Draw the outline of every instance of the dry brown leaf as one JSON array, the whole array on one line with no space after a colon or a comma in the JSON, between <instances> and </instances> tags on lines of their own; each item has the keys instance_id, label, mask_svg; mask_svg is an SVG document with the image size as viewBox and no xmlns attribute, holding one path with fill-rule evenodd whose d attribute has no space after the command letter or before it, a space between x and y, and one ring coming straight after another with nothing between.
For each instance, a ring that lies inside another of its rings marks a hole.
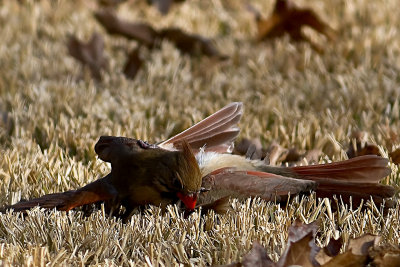
<instances>
[{"instance_id":1,"label":"dry brown leaf","mask_svg":"<svg viewBox=\"0 0 400 267\"><path fill-rule=\"evenodd\" d=\"M300 265L304 267L311 267L317 264L315 257L320 249L321 248L317 247L314 241L316 233L318 226L315 222L308 224L304 224L300 221L296 220L289 229L289 236L286 247L285 251L277 263L277 266L281 266Z\"/></svg>"},{"instance_id":2,"label":"dry brown leaf","mask_svg":"<svg viewBox=\"0 0 400 267\"><path fill-rule=\"evenodd\" d=\"M236 154L240 155L244 155L247 157L245 158L254 159L261 159L265 158L266 155L259 139L252 139L252 140L245 138L243 138L236 144L235 145L233 153Z\"/></svg>"},{"instance_id":3,"label":"dry brown leaf","mask_svg":"<svg viewBox=\"0 0 400 267\"><path fill-rule=\"evenodd\" d=\"M274 263L269 257L266 250L258 242L254 242L252 248L243 258L241 263L234 263L226 266L262 266L281 267L295 265L299 265L305 267L311 267L319 265L314 258L320 249L316 245L314 241L318 225L316 223L304 224L300 221L296 220L289 229L289 236L285 250L278 262Z\"/></svg>"},{"instance_id":4,"label":"dry brown leaf","mask_svg":"<svg viewBox=\"0 0 400 267\"><path fill-rule=\"evenodd\" d=\"M160 31L159 37L167 40L175 44L178 49L184 53L187 53L193 55L205 55L209 57L213 57L218 58L222 60L228 58L225 56L220 54L210 39L201 36L196 34L189 34L184 32L180 29L176 28L168 28Z\"/></svg>"},{"instance_id":5,"label":"dry brown leaf","mask_svg":"<svg viewBox=\"0 0 400 267\"><path fill-rule=\"evenodd\" d=\"M276 266L276 265L269 257L264 247L259 244L258 242L254 242L251 250L243 257L242 261L241 266L246 267L261 266L263 267Z\"/></svg>"},{"instance_id":6,"label":"dry brown leaf","mask_svg":"<svg viewBox=\"0 0 400 267\"><path fill-rule=\"evenodd\" d=\"M139 48L134 48L128 56L127 60L125 64L123 72L127 78L134 79L137 73L140 69L143 63L143 62L139 55Z\"/></svg>"},{"instance_id":7,"label":"dry brown leaf","mask_svg":"<svg viewBox=\"0 0 400 267\"><path fill-rule=\"evenodd\" d=\"M135 40L147 46L152 47L154 44L158 33L150 25L143 23L134 23L123 20L118 18L112 11L108 10L103 10L95 13L95 17L100 24L104 27L109 34L116 35L120 35L126 37L126 38Z\"/></svg>"},{"instance_id":8,"label":"dry brown leaf","mask_svg":"<svg viewBox=\"0 0 400 267\"><path fill-rule=\"evenodd\" d=\"M369 255L371 259L372 257L372 262L373 266L395 267L400 266L400 247L395 247L392 245L390 245L386 244L388 245L378 246L380 247L375 247L369 251Z\"/></svg>"},{"instance_id":9,"label":"dry brown leaf","mask_svg":"<svg viewBox=\"0 0 400 267\"><path fill-rule=\"evenodd\" d=\"M166 15L169 11L172 5L172 4L180 2L184 2L186 0L148 0L148 2L150 2L157 7L157 8L161 14Z\"/></svg>"},{"instance_id":10,"label":"dry brown leaf","mask_svg":"<svg viewBox=\"0 0 400 267\"><path fill-rule=\"evenodd\" d=\"M367 234L365 234L361 236L353 239L350 239L347 249L351 249L353 254L358 255L367 255L368 253L368 249L373 246L378 244L379 240L380 242L380 237L375 235Z\"/></svg>"},{"instance_id":11,"label":"dry brown leaf","mask_svg":"<svg viewBox=\"0 0 400 267\"><path fill-rule=\"evenodd\" d=\"M327 246L320 250L317 254L315 258L316 261L321 265L322 265L328 262L334 257L338 255L343 244L343 240L340 236L338 239L335 239L331 238Z\"/></svg>"},{"instance_id":12,"label":"dry brown leaf","mask_svg":"<svg viewBox=\"0 0 400 267\"><path fill-rule=\"evenodd\" d=\"M307 164L318 163L319 161L319 159L322 153L323 152L319 149L314 149L307 151L303 156L303 158L309 163Z\"/></svg>"},{"instance_id":13,"label":"dry brown leaf","mask_svg":"<svg viewBox=\"0 0 400 267\"><path fill-rule=\"evenodd\" d=\"M84 65L88 66L94 79L101 80L101 70L106 69L108 64L107 60L104 56L103 52L104 48L104 43L103 39L100 34L94 33L88 43L84 43L76 38L77 37L70 35L67 44L68 50L70 55L79 61Z\"/></svg>"},{"instance_id":14,"label":"dry brown leaf","mask_svg":"<svg viewBox=\"0 0 400 267\"><path fill-rule=\"evenodd\" d=\"M393 151L389 153L389 155L393 163L398 164L400 164L400 148L398 148Z\"/></svg>"},{"instance_id":15,"label":"dry brown leaf","mask_svg":"<svg viewBox=\"0 0 400 267\"><path fill-rule=\"evenodd\" d=\"M224 214L230 211L232 208L229 201L230 197L228 196L229 197L224 197L217 200L211 203L205 204L206 205L201 205L202 209L202 214L206 214L209 210L213 210L215 213L220 214Z\"/></svg>"},{"instance_id":16,"label":"dry brown leaf","mask_svg":"<svg viewBox=\"0 0 400 267\"><path fill-rule=\"evenodd\" d=\"M98 1L100 5L105 7L114 8L127 1L128 0L100 0Z\"/></svg>"},{"instance_id":17,"label":"dry brown leaf","mask_svg":"<svg viewBox=\"0 0 400 267\"><path fill-rule=\"evenodd\" d=\"M141 44L145 45L149 47L153 47L158 44L157 40L165 39L173 43L181 52L190 54L191 55L205 55L223 60L227 58L226 56L220 54L210 39L203 37L199 35L186 33L180 29L176 28L168 28L158 31L148 24L142 23L134 23L119 19L111 10L103 10L95 13L95 17L106 30L111 34L120 35L137 41Z\"/></svg>"},{"instance_id":18,"label":"dry brown leaf","mask_svg":"<svg viewBox=\"0 0 400 267\"><path fill-rule=\"evenodd\" d=\"M381 156L381 154L378 147L375 145L367 142L368 138L368 133L363 131L354 131L351 136L351 140L352 140L346 153L349 158L353 158L358 156L367 155L376 155Z\"/></svg>"},{"instance_id":19,"label":"dry brown leaf","mask_svg":"<svg viewBox=\"0 0 400 267\"><path fill-rule=\"evenodd\" d=\"M366 266L367 260L367 256L365 255L357 255L353 254L351 250L349 250L344 253L336 256L326 263L321 266L324 267L335 267L339 266L344 267L361 267Z\"/></svg>"},{"instance_id":20,"label":"dry brown leaf","mask_svg":"<svg viewBox=\"0 0 400 267\"><path fill-rule=\"evenodd\" d=\"M338 255L331 255L333 256L329 261L322 265L323 267L338 266L366 266L370 260L369 253L370 249L377 245L381 237L374 235L369 234L365 234L357 238L351 239L350 240L345 253ZM334 248L333 253L337 254L341 242L339 239L336 245L335 243L333 247Z\"/></svg>"},{"instance_id":21,"label":"dry brown leaf","mask_svg":"<svg viewBox=\"0 0 400 267\"><path fill-rule=\"evenodd\" d=\"M391 267L400 266L400 247L395 247L392 245L377 246L380 240L380 236L365 234L357 238L350 239L347 251L342 254L338 254L343 245L343 241L340 237L339 240L331 239L327 246L322 249L316 246L315 239L317 228L316 222L309 224L304 224L297 219L289 229L289 235L285 251L277 263L272 262L268 255L266 250L255 241L251 250L243 257L242 262L233 263L225 266L272 266L276 267L291 266L306 266L315 267L319 266L326 267L346 266L356 267L369 266L369 264L374 264L371 266L387 266Z\"/></svg>"},{"instance_id":22,"label":"dry brown leaf","mask_svg":"<svg viewBox=\"0 0 400 267\"><path fill-rule=\"evenodd\" d=\"M11 116L11 114L12 113L3 111L0 109L0 137L2 132L4 132L7 136L11 136L14 131L15 125L14 119ZM1 105L0 107L1 108Z\"/></svg>"},{"instance_id":23,"label":"dry brown leaf","mask_svg":"<svg viewBox=\"0 0 400 267\"><path fill-rule=\"evenodd\" d=\"M270 165L275 166L276 166L278 162L281 162L286 159L288 153L288 149L286 149L280 146L279 144L274 143L270 145L266 152L265 162Z\"/></svg>"},{"instance_id":24,"label":"dry brown leaf","mask_svg":"<svg viewBox=\"0 0 400 267\"><path fill-rule=\"evenodd\" d=\"M317 52L322 52L322 47L312 41L302 32L302 28L305 26L309 27L321 34L326 36L328 40L332 41L336 39L336 32L326 23L310 8L301 8L297 6L290 0L277 0L272 15L267 19L262 19L261 14L253 7L249 6L248 9L255 14L258 31L257 39L260 40L270 39L283 36L283 35L287 34L295 41L307 41Z\"/></svg>"}]
</instances>

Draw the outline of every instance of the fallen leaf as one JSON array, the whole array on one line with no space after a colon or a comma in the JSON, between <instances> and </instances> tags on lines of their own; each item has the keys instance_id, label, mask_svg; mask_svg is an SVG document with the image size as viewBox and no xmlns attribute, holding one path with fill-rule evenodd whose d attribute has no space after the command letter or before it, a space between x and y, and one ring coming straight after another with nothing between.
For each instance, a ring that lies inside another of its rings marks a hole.
<instances>
[{"instance_id":1,"label":"fallen leaf","mask_svg":"<svg viewBox=\"0 0 400 267\"><path fill-rule=\"evenodd\" d=\"M286 158L289 150L284 148L278 144L274 143L272 143L268 148L266 151L266 156L264 160L266 163L272 166L274 166L279 165L276 163L284 161Z\"/></svg>"},{"instance_id":2,"label":"fallen leaf","mask_svg":"<svg viewBox=\"0 0 400 267\"><path fill-rule=\"evenodd\" d=\"M296 148L290 148L289 150L288 148L288 153L286 154L286 158L281 162L295 162L300 161L303 156L303 153L300 153L298 149Z\"/></svg>"},{"instance_id":3,"label":"fallen leaf","mask_svg":"<svg viewBox=\"0 0 400 267\"><path fill-rule=\"evenodd\" d=\"M114 8L127 1L128 0L98 0L99 4L105 7L112 8Z\"/></svg>"},{"instance_id":4,"label":"fallen leaf","mask_svg":"<svg viewBox=\"0 0 400 267\"><path fill-rule=\"evenodd\" d=\"M366 266L367 262L367 256L365 255L357 255L353 254L351 250L349 250L344 253L338 255L334 257L329 261L321 266L322 267L335 267L339 266L344 267L361 267Z\"/></svg>"},{"instance_id":5,"label":"fallen leaf","mask_svg":"<svg viewBox=\"0 0 400 267\"><path fill-rule=\"evenodd\" d=\"M372 265L374 266L395 267L400 266L400 247L395 247L394 245L386 244L386 245L375 247L369 251L369 256L372 260Z\"/></svg>"},{"instance_id":6,"label":"fallen leaf","mask_svg":"<svg viewBox=\"0 0 400 267\"><path fill-rule=\"evenodd\" d=\"M393 163L398 164L400 164L400 148L397 148L397 149L389 153L389 155Z\"/></svg>"},{"instance_id":7,"label":"fallen leaf","mask_svg":"<svg viewBox=\"0 0 400 267\"><path fill-rule=\"evenodd\" d=\"M277 263L277 266L281 266L300 265L304 267L313 267L316 263L315 257L320 249L314 242L315 237L318 226L315 222L308 224L304 224L300 221L296 220L289 229L288 239L286 249Z\"/></svg>"},{"instance_id":8,"label":"fallen leaf","mask_svg":"<svg viewBox=\"0 0 400 267\"><path fill-rule=\"evenodd\" d=\"M223 60L227 58L225 55L221 55L214 45L212 41L209 39L196 34L189 34L177 28L168 28L158 31L148 24L142 23L134 23L119 19L111 10L103 10L95 13L95 17L108 33L123 36L129 39L133 39L146 46L152 48L158 44L157 40L165 39L173 43L181 52L193 55L205 55Z\"/></svg>"},{"instance_id":9,"label":"fallen leaf","mask_svg":"<svg viewBox=\"0 0 400 267\"><path fill-rule=\"evenodd\" d=\"M134 79L137 73L141 67L143 63L143 62L139 55L139 48L134 48L128 56L127 60L125 64L123 72L127 78Z\"/></svg>"},{"instance_id":10,"label":"fallen leaf","mask_svg":"<svg viewBox=\"0 0 400 267\"><path fill-rule=\"evenodd\" d=\"M109 34L125 36L126 38L135 40L151 48L154 44L158 34L150 25L143 23L133 23L123 20L119 19L112 11L108 10L103 10L95 13L95 17L100 24L104 27Z\"/></svg>"},{"instance_id":11,"label":"fallen leaf","mask_svg":"<svg viewBox=\"0 0 400 267\"><path fill-rule=\"evenodd\" d=\"M241 266L246 267L261 266L266 267L271 266L275 266L275 264L269 257L264 247L257 242L254 242L251 250L243 257Z\"/></svg>"},{"instance_id":12,"label":"fallen leaf","mask_svg":"<svg viewBox=\"0 0 400 267\"><path fill-rule=\"evenodd\" d=\"M166 15L169 11L173 3L183 2L186 0L148 0L148 2L150 2L157 7L157 8L161 14Z\"/></svg>"},{"instance_id":13,"label":"fallen leaf","mask_svg":"<svg viewBox=\"0 0 400 267\"><path fill-rule=\"evenodd\" d=\"M229 197L224 197L217 200L211 203L205 204L206 205L201 205L202 209L202 214L207 214L208 211L212 210L217 214L224 214L231 210L232 210L232 208L229 201L230 197L228 196Z\"/></svg>"},{"instance_id":14,"label":"fallen leaf","mask_svg":"<svg viewBox=\"0 0 400 267\"><path fill-rule=\"evenodd\" d=\"M247 159L248 158L253 160L257 159L261 160L265 158L266 155L259 139L253 139L251 140L246 138L242 138L237 144L235 144L233 153L236 154L241 155L245 155Z\"/></svg>"},{"instance_id":15,"label":"fallen leaf","mask_svg":"<svg viewBox=\"0 0 400 267\"><path fill-rule=\"evenodd\" d=\"M77 37L70 35L67 44L68 50L70 55L79 61L84 65L88 66L94 79L101 80L101 70L106 69L108 63L106 59L103 54L104 47L104 43L103 39L100 34L94 33L88 43L84 43L76 38Z\"/></svg>"},{"instance_id":16,"label":"fallen leaf","mask_svg":"<svg viewBox=\"0 0 400 267\"><path fill-rule=\"evenodd\" d=\"M400 137L398 133L398 131L396 127L390 126L387 123L386 125L380 126L380 131L383 136L384 140L385 138L386 147L392 147L400 142Z\"/></svg>"},{"instance_id":17,"label":"fallen leaf","mask_svg":"<svg viewBox=\"0 0 400 267\"><path fill-rule=\"evenodd\" d=\"M334 239L332 238L330 239L328 244L323 250L328 256L332 257L338 255L343 244L343 240L340 236L338 239Z\"/></svg>"},{"instance_id":18,"label":"fallen leaf","mask_svg":"<svg viewBox=\"0 0 400 267\"><path fill-rule=\"evenodd\" d=\"M227 58L226 56L220 54L210 39L201 36L196 34L191 34L183 32L181 29L175 28L169 28L160 30L159 37L167 40L175 44L178 49L184 53L187 53L193 55L205 55L209 57L214 57L223 60Z\"/></svg>"},{"instance_id":19,"label":"fallen leaf","mask_svg":"<svg viewBox=\"0 0 400 267\"><path fill-rule=\"evenodd\" d=\"M327 37L327 39L332 41L336 39L336 33L329 25L322 21L318 15L310 8L301 8L297 6L290 0L277 0L273 11L271 15L268 19L263 19L260 13L252 6L248 5L248 10L255 14L258 31L257 37L258 41L280 37L281 37L287 34L295 41L304 41L309 43L317 52L322 52L322 47L312 41L302 32L302 28L306 26L314 30Z\"/></svg>"},{"instance_id":20,"label":"fallen leaf","mask_svg":"<svg viewBox=\"0 0 400 267\"><path fill-rule=\"evenodd\" d=\"M277 267L290 266L331 267L342 266L349 267L380 266L391 267L400 266L400 247L388 244L377 246L382 237L369 234L365 234L357 238L350 239L345 252L339 255L340 250L343 245L343 240L340 238L336 240L332 238L326 247L322 249L316 246L315 241L317 226L316 222L309 224L304 224L297 219L289 229L287 245L279 261L275 263L269 258L266 250L255 241L251 250L242 258L242 262L236 262L229 265L225 265L225 267L242 266L270 266Z\"/></svg>"},{"instance_id":21,"label":"fallen leaf","mask_svg":"<svg viewBox=\"0 0 400 267\"><path fill-rule=\"evenodd\" d=\"M306 160L308 164L318 163L319 161L320 155L321 157L322 151L319 149L314 149L307 151L303 156L303 158Z\"/></svg>"},{"instance_id":22,"label":"fallen leaf","mask_svg":"<svg viewBox=\"0 0 400 267\"><path fill-rule=\"evenodd\" d=\"M354 131L351 136L351 140L352 140L346 153L349 158L353 158L358 156L367 155L376 155L381 156L379 149L376 145L368 143L367 141L368 137L368 133L367 133L363 131Z\"/></svg>"},{"instance_id":23,"label":"fallen leaf","mask_svg":"<svg viewBox=\"0 0 400 267\"><path fill-rule=\"evenodd\" d=\"M4 142L7 140L11 140L10 138L12 135L14 131L15 127L15 123L13 118L12 117L10 112L2 111L1 107L1 103L0 105L0 143Z\"/></svg>"},{"instance_id":24,"label":"fallen leaf","mask_svg":"<svg viewBox=\"0 0 400 267\"><path fill-rule=\"evenodd\" d=\"M347 249L351 249L353 254L358 255L367 255L368 253L369 248L375 246L373 245L377 245L381 237L374 235L369 234L365 234L361 236L353 239L350 239Z\"/></svg>"}]
</instances>

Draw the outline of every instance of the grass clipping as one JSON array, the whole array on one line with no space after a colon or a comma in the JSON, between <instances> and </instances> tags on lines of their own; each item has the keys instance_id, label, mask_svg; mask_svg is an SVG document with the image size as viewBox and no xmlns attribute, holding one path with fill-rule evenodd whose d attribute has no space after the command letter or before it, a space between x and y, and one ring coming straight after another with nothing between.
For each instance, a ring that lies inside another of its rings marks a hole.
<instances>
[{"instance_id":1,"label":"grass clipping","mask_svg":"<svg viewBox=\"0 0 400 267\"><path fill-rule=\"evenodd\" d=\"M20 5L17 1L6 0L0 7L1 36L0 57L0 204L11 204L20 200L79 187L107 173L110 167L96 159L93 147L100 135L121 135L153 141L160 141L186 128L232 101L244 101L245 114L241 123L242 137L259 138L264 145L276 142L284 147L294 147L305 150L320 149L324 154L320 161L344 159L352 131L363 130L368 132L372 143L378 144L383 156L399 146L399 104L400 40L397 1L383 1L295 2L300 6L311 5L317 13L322 14L339 33L337 43L324 45L324 54L318 54L306 43L293 43L286 37L263 43L255 43L256 27L253 16L243 8L240 1L188 1L176 6L164 17L143 1L133 1L122 5L117 12L122 16L152 23L155 28L176 26L214 39L217 47L231 58L227 61L217 62L207 58L193 58L182 54L170 43L163 41L160 50L149 53L143 50L146 61L134 80L127 80L122 72L126 54L137 44L107 35L92 17L98 3L93 1L27 1ZM242 203L232 200L233 212L223 216L211 214L201 217L196 213L184 220L172 205L163 217L155 206L135 216L125 224L98 211L86 218L79 212L45 212L36 208L25 215L10 213L0 215L0 265L26 265L30 266L57 265L157 265L172 266L180 264L206 265L238 262L256 240L263 245L273 260L277 260L284 250L288 228L297 217L306 223L319 220L318 246L326 245L330 239L341 236L344 240L367 233L382 235L383 242L398 245L400 241L399 204L386 214L371 202L366 210L342 205L340 200L331 202L311 196L307 198L295 198L285 207L257 200ZM86 40L96 31L103 35L109 66L101 81L95 81L68 54L66 44L68 35L72 33ZM270 13L275 1L253 1L255 6L265 14ZM395 185L399 182L399 166L392 164L392 174L383 183ZM309 33L317 42L319 37Z\"/></svg>"}]
</instances>

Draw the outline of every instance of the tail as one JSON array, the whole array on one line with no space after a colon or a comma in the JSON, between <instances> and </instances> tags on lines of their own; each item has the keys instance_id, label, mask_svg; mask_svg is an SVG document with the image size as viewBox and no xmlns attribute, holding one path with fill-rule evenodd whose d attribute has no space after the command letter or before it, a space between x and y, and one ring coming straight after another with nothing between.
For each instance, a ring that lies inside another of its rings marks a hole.
<instances>
[{"instance_id":1,"label":"tail","mask_svg":"<svg viewBox=\"0 0 400 267\"><path fill-rule=\"evenodd\" d=\"M13 210L18 212L22 212L27 210L38 206L47 209L51 209L56 208L57 210L68 211L76 207L101 201L109 200L113 198L115 194L114 192L115 190L112 186L108 184L107 180L109 176L105 177L76 190L72 190L60 193L49 194L41 197L26 201L22 201L17 203L13 205L7 206L0 210L0 212L4 212L6 210Z\"/></svg>"},{"instance_id":2,"label":"tail","mask_svg":"<svg viewBox=\"0 0 400 267\"><path fill-rule=\"evenodd\" d=\"M388 166L388 159L373 155L365 155L367 156L362 156L343 161L323 164L293 167L289 169L301 178L319 181L328 178L340 181L346 181L356 183L376 183L391 173L391 170Z\"/></svg>"},{"instance_id":3,"label":"tail","mask_svg":"<svg viewBox=\"0 0 400 267\"><path fill-rule=\"evenodd\" d=\"M391 169L389 168L387 159L374 155L366 155L343 161L323 164L285 168L265 166L259 168L265 171L275 173L285 176L315 181L318 185L315 191L318 197L332 197L335 195L341 195L344 202L348 202L349 198L352 197L352 204L357 205L363 200L373 199L376 204L381 204L385 198L392 197L395 193L395 189L391 186L379 184L380 181L391 173Z\"/></svg>"},{"instance_id":4,"label":"tail","mask_svg":"<svg viewBox=\"0 0 400 267\"><path fill-rule=\"evenodd\" d=\"M380 206L384 201L385 198L390 198L395 194L395 190L392 186L384 185L377 183L357 183L345 182L332 179L326 179L322 180L319 180L316 192L317 197L325 197L332 198L334 195L341 196L342 200L347 204L351 198L351 203L355 206L359 206L362 202L367 200L372 199L376 205ZM389 205L385 205L388 207Z\"/></svg>"}]
</instances>

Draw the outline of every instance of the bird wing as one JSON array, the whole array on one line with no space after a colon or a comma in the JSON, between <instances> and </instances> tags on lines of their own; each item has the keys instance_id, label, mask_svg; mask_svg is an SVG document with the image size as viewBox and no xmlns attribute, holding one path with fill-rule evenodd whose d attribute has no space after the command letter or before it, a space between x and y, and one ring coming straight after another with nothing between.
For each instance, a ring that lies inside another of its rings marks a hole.
<instances>
[{"instance_id":1,"label":"bird wing","mask_svg":"<svg viewBox=\"0 0 400 267\"><path fill-rule=\"evenodd\" d=\"M189 143L192 148L197 151L204 146L207 151L211 151L223 153L231 152L233 148L233 143L238 135L240 130L237 125L241 118L242 114L242 103L238 102L235 102L228 105L196 124L182 132L159 144L158 146L165 149L173 150L179 148L175 145L184 139Z\"/></svg>"},{"instance_id":2,"label":"bird wing","mask_svg":"<svg viewBox=\"0 0 400 267\"><path fill-rule=\"evenodd\" d=\"M255 171L244 171L233 168L221 168L211 173L203 178L202 187L210 191L200 194L199 200L199 204L210 203L227 196L234 197L242 199L250 197L259 197L268 201L275 200L280 201L284 199L289 195L294 194L298 194L304 192L308 192L316 188L317 183L313 181L290 178L270 173Z\"/></svg>"},{"instance_id":3,"label":"bird wing","mask_svg":"<svg viewBox=\"0 0 400 267\"><path fill-rule=\"evenodd\" d=\"M109 176L97 180L83 187L76 190L72 190L64 192L45 195L41 197L26 201L22 201L10 206L5 207L3 210L25 211L32 208L37 206L48 209L52 209L55 208L59 210L67 211L72 209L76 207L82 206L86 204L97 203L95 202L110 200L114 198L116 194L114 187L108 183Z\"/></svg>"}]
</instances>

